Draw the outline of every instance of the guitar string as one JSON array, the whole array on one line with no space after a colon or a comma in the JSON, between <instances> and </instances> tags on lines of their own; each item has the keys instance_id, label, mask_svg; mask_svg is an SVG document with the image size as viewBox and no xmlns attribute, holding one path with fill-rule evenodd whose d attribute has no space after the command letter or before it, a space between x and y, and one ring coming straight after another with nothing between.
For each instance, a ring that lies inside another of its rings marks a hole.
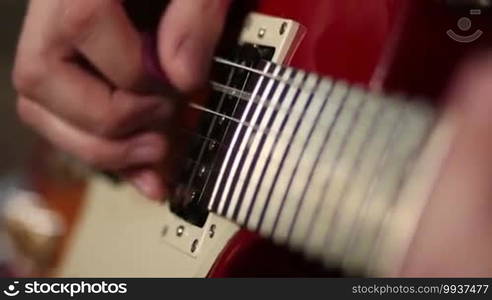
<instances>
[{"instance_id":1,"label":"guitar string","mask_svg":"<svg viewBox=\"0 0 492 300\"><path fill-rule=\"evenodd\" d=\"M237 98L236 101L242 100L252 102L260 106L258 99L261 97L256 96L254 99L251 94L222 84L212 81L211 82L212 88L215 90L234 97ZM195 103L189 103L190 107L192 108L224 118L236 123L239 125L251 128L258 132L264 132L268 134L274 134L278 135L279 133L271 131L263 130L257 126L248 122L244 122L231 116L218 112ZM220 58L215 58L216 62L222 63L236 68L240 68L266 77L277 82L286 84L291 88L296 87L302 90L307 90L291 82L291 80L286 80L280 77L276 76L231 62ZM269 98L262 108L271 108L277 111L282 109L277 105L271 105ZM200 163L188 158L189 161L200 165ZM316 91L315 87L309 90ZM364 93L365 98L368 93ZM221 142L220 145L224 145Z\"/></svg>"},{"instance_id":2,"label":"guitar string","mask_svg":"<svg viewBox=\"0 0 492 300\"><path fill-rule=\"evenodd\" d=\"M264 103L265 104L260 104L258 99L261 97L257 96L252 98L251 94L240 90L217 83L212 82L212 89L214 90L236 98L236 100L239 100L247 102L252 102L253 104L260 105L262 109L268 109L270 108L277 112L284 110L292 113L292 109L288 108L281 107L280 105L271 105L269 100ZM214 115L228 120L238 124L247 128L251 128L258 133L271 134L279 134L274 131L267 128L266 129L262 129L258 126L223 113L214 110L206 107L200 104L191 101L188 105L190 108ZM245 95L250 95L249 98Z\"/></svg>"},{"instance_id":3,"label":"guitar string","mask_svg":"<svg viewBox=\"0 0 492 300\"><path fill-rule=\"evenodd\" d=\"M242 101L251 102L264 108L270 108L277 112L284 109L292 112L292 108L287 108L277 104L273 105L271 103L271 99L266 99L261 105L259 101L260 97L257 95L253 97L252 93L245 92L244 89L240 90L214 81L210 81L213 90L223 93L222 98L225 94L234 97L237 102ZM292 79L285 79L279 76L275 76L271 74L248 67L220 58L215 58L216 62L231 66L232 72L235 68L250 71L249 76L251 72L268 78L275 83L280 83L284 84L290 88L297 88L302 91L308 90L310 94L316 94L316 92L318 85L308 88L303 85L297 84L292 81ZM279 135L280 133L267 128L263 129L258 126L223 113L219 112L196 103L189 103L190 108L194 109L220 117L231 121L247 128L250 128L258 133L266 134ZM213 141L221 146L227 146L223 142L219 142L207 137L202 136L195 133L190 133L194 135L209 141ZM188 156L187 160L196 165L192 168L200 168L201 162L192 160ZM212 169L206 171L210 172L213 171L213 166ZM322 100L327 101L327 99Z\"/></svg>"},{"instance_id":4,"label":"guitar string","mask_svg":"<svg viewBox=\"0 0 492 300\"><path fill-rule=\"evenodd\" d=\"M199 170L203 156L206 152L207 145L205 143L200 146L200 151L197 160L198 160L197 164L199 165L193 167L193 169L189 178L187 186L187 190L191 190L191 188L194 183L196 175L200 173L196 173L202 170ZM229 86L232 82L235 74L237 70L232 68L228 73L227 78L227 83ZM224 101L224 99L228 97L223 92L218 102L216 110L221 111ZM213 128L217 119L215 116L212 121L208 125L207 123L208 129L206 135L210 136L213 131Z\"/></svg>"},{"instance_id":5,"label":"guitar string","mask_svg":"<svg viewBox=\"0 0 492 300\"><path fill-rule=\"evenodd\" d=\"M225 114L219 112L196 103L190 102L189 107L196 110L226 119L237 124L237 125L252 129L257 133L268 135L279 135L280 133L270 129L266 128L263 129L256 125L241 120L232 116ZM236 97L238 101L239 100L246 101L251 101L255 104L260 105L258 100L248 99L246 95L251 95L251 94L228 86L216 83L211 87L216 91L218 91L230 96ZM206 141L211 142L217 143L218 146L229 146L225 143L221 142L184 128L181 128L181 130L192 136L197 137ZM291 108L282 107L282 109L278 109L275 111L285 110L289 112L289 113L295 110ZM275 107L279 105L263 105L264 108ZM290 80L281 80L284 82L288 82ZM301 89L302 89L302 85L297 85ZM259 96L254 97L259 100L260 96ZM327 99L323 99L323 101L327 101ZM264 72L258 71L260 73Z\"/></svg>"},{"instance_id":6,"label":"guitar string","mask_svg":"<svg viewBox=\"0 0 492 300\"><path fill-rule=\"evenodd\" d=\"M291 108L284 107L280 104L271 104L271 100L264 101L264 104L260 104L259 99L262 97L258 96L252 98L252 94L218 83L211 81L213 91L221 92L227 95L234 97L238 100L249 102L251 102L254 104L259 105L264 109L272 109L277 112L284 110L290 113L297 111ZM190 108L221 117L238 124L254 130L258 132L278 134L274 131L266 129L261 129L257 126L248 122L243 121L230 115L224 114L194 102L190 102L188 105ZM304 89L299 85L295 84L304 92L308 92L311 90L313 90L309 93L313 93L314 89ZM285 79L282 83L287 84ZM291 89L294 86L290 86Z\"/></svg>"},{"instance_id":7,"label":"guitar string","mask_svg":"<svg viewBox=\"0 0 492 300\"><path fill-rule=\"evenodd\" d=\"M249 103L254 103L259 104L258 100L250 94L245 91L248 82L252 72L248 72L240 90L230 87L232 77L239 68L232 67L228 75L227 86L213 81L210 82L213 90L221 92L220 101L219 105L216 110L213 110L196 103L189 103L189 106L194 109L217 116L221 118L227 119L242 126L250 128L257 132L267 132L259 130L257 126L254 126L246 122L242 122L234 116L236 112L237 106L240 101L245 101ZM230 116L219 112L223 103L232 99L225 96L232 96L236 104L234 110ZM202 144L199 160L194 160L189 157L182 155L182 157L193 164L193 175L196 171L200 172L199 168L204 165L201 162L201 157L206 146ZM210 133L206 136L189 131L187 132L192 135L208 141L216 143L218 147L225 146L223 137L220 142L209 137ZM206 171L209 173L206 178L205 184L197 203L200 203L205 189L208 183L211 173L215 168L215 159L214 162L209 170ZM189 186L195 175L190 177ZM230 127L230 123L227 126L228 129ZM268 132L269 135L272 132Z\"/></svg>"},{"instance_id":8,"label":"guitar string","mask_svg":"<svg viewBox=\"0 0 492 300\"><path fill-rule=\"evenodd\" d=\"M240 96L246 89L248 85L251 76L251 72L248 72L246 75L241 87L241 94L237 96L233 103L234 107L232 111L232 116L234 116L240 105L240 101L242 100ZM210 171L207 176L206 180L199 198L197 203L201 203L204 196L205 191L209 185L212 174L212 171ZM231 128L231 122L226 127L222 137L219 145L223 145L226 138ZM218 169L217 164L219 158L218 154L214 156L211 166L211 170ZM237 70L231 67L231 74L234 74ZM226 94L224 93L222 96L222 102L224 99ZM207 199L207 206L209 205L210 199ZM212 185L214 184L212 181ZM254 100L249 100L252 101Z\"/></svg>"},{"instance_id":9,"label":"guitar string","mask_svg":"<svg viewBox=\"0 0 492 300\"><path fill-rule=\"evenodd\" d=\"M287 85L303 89L302 84L297 83L292 79L286 79L281 76L277 76L272 74L268 72L266 72L250 67L245 66L223 58L218 57L214 57L214 61L219 64L225 65L236 68L254 73L258 75L266 77L272 80L274 80L280 83L283 83ZM271 66L272 67L278 66L276 64L269 62ZM314 91L314 88L309 89Z\"/></svg>"},{"instance_id":10,"label":"guitar string","mask_svg":"<svg viewBox=\"0 0 492 300\"><path fill-rule=\"evenodd\" d=\"M210 82L212 90L223 93L242 101L249 102L258 105L265 109L272 109L276 112L284 110L289 113L297 111L291 108L285 107L280 104L272 104L271 99L267 99L260 104L261 96L257 95L255 97L250 93L211 80ZM317 86L307 87L304 85L296 82L292 78L287 79L280 76L276 76L270 73L262 71L236 63L220 57L215 57L214 61L220 64L226 65L234 68L254 73L261 76L266 77L278 84L284 84L290 88L295 88L310 94L316 94ZM190 108L194 109L221 117L241 125L260 132L278 134L278 133L267 130L261 130L255 125L241 120L230 115L224 114L194 102L191 102L187 104ZM309 72L308 76L317 76L317 79L321 78L317 75ZM275 63L270 66L276 67ZM364 94L368 94L367 90ZM353 88L352 85L349 89Z\"/></svg>"},{"instance_id":11,"label":"guitar string","mask_svg":"<svg viewBox=\"0 0 492 300\"><path fill-rule=\"evenodd\" d=\"M228 86L212 80L210 82L212 90L234 97L236 102L239 100L259 105L266 109L270 108L277 112L285 109L288 113L295 112L294 108L285 107L278 104L272 104L270 99L267 98L261 105L260 101L261 96L257 94L254 98L251 93ZM286 85L290 88L298 88L299 90L315 94L317 89L317 85L307 89L305 85L296 83L291 78L287 79L280 76L276 76L270 73L262 71L227 60L223 58L215 57L214 61L220 64L229 66L233 69L240 69L266 77L277 83ZM257 133L268 135L279 135L280 133L268 128L261 128L256 125L246 121L242 121L239 119L234 117L206 107L197 103L191 102L187 105L193 109L216 116L223 118L246 128L250 128ZM216 143L220 146L229 146L224 143L217 141L209 137L204 136L192 131L188 131L189 134L207 141ZM365 92L363 96L367 97L367 92ZM329 99L323 99L323 101L327 101ZM332 83L334 86L335 82Z\"/></svg>"},{"instance_id":12,"label":"guitar string","mask_svg":"<svg viewBox=\"0 0 492 300\"><path fill-rule=\"evenodd\" d=\"M253 98L252 94L244 91L244 88L241 90L218 83L214 81L210 81L213 90L217 91L230 96L234 97L236 101L252 102L253 104L260 105L264 108L271 108L276 112L283 110L290 112L288 113L295 111L291 108L282 107L279 105L271 105L271 100L267 99L264 104L260 104L259 99L263 96L257 95ZM268 135L279 135L280 133L267 128L262 129L258 126L226 114L221 113L197 103L191 102L187 105L191 108L226 119L246 128L250 128L257 133ZM288 83L292 80L287 80L279 76L276 76L248 67L221 59L220 61L225 63L235 68L240 68L255 73L264 75L275 82L291 87L296 86L300 89L305 89L303 85L293 84L289 86ZM207 141L216 143L220 146L229 146L222 142L219 142L211 138L183 128L181 130L186 131L186 133ZM199 164L196 160L192 162ZM308 89L315 91L314 87L313 89ZM276 66L273 63L272 66Z\"/></svg>"},{"instance_id":13,"label":"guitar string","mask_svg":"<svg viewBox=\"0 0 492 300\"><path fill-rule=\"evenodd\" d=\"M274 83L283 84L291 88L296 88L307 93L314 93L317 89L316 85L309 88L302 84L296 82L291 78L286 78L250 67L219 57L214 57L214 61L218 64L229 66L233 68L250 72L267 78L274 81ZM259 104L260 96L253 97L250 93L211 80L209 82L214 90L225 93L229 95L245 101L252 101L256 104ZM265 108L272 108L276 111L284 109L281 105L272 105L271 100L268 98L262 106ZM269 62L268 63L273 67L279 66L282 68L289 68ZM310 75L320 77L313 73L312 73Z\"/></svg>"},{"instance_id":14,"label":"guitar string","mask_svg":"<svg viewBox=\"0 0 492 300\"><path fill-rule=\"evenodd\" d=\"M189 103L189 106L194 109L207 113L220 117L224 118L233 122L240 125L251 128L258 133L271 134L280 134L272 130L262 130L257 126L253 125L248 122L243 122L239 119L216 111L205 107L199 104L195 103ZM230 96L236 97L236 101L253 101L248 99L244 95L249 94L243 90L240 90L233 88L220 84L213 85L214 90L218 91ZM228 146L226 143L218 141L212 138L198 133L183 127L179 129L189 135L199 138L208 142L213 142L217 144L217 146ZM197 165L201 165L198 161L191 159L187 156L181 155L182 158L185 158ZM254 101L255 105L260 103L258 101ZM242 97L237 95L243 95ZM259 96L255 97L259 99Z\"/></svg>"}]
</instances>

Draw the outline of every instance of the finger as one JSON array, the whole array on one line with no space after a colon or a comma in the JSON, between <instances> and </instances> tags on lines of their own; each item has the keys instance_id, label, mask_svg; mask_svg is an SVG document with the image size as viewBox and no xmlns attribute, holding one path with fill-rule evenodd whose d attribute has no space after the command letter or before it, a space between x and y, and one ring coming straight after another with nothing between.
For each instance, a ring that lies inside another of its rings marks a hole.
<instances>
[{"instance_id":1,"label":"finger","mask_svg":"<svg viewBox=\"0 0 492 300\"><path fill-rule=\"evenodd\" d=\"M117 87L138 91L142 90L147 81L143 61L143 41L129 19L120 1L116 0L63 0L63 12L59 27L60 33L72 43L76 49L88 59L92 65Z\"/></svg>"},{"instance_id":2,"label":"finger","mask_svg":"<svg viewBox=\"0 0 492 300\"><path fill-rule=\"evenodd\" d=\"M121 136L156 123L162 123L172 114L173 106L171 100L161 96L142 96L134 93L111 89L105 82L87 72L71 62L60 61L51 63L52 64L36 70L21 67L16 71L15 80L18 91L29 98L34 99L53 113L86 131L102 136L110 137ZM34 56L30 60L25 60L23 64L39 63L43 64L41 56ZM40 62L35 62L36 57L40 57Z\"/></svg>"},{"instance_id":3,"label":"finger","mask_svg":"<svg viewBox=\"0 0 492 300\"><path fill-rule=\"evenodd\" d=\"M18 102L18 113L24 122L35 128L47 139L62 150L80 158L84 162L99 169L106 170L120 170L134 167L157 164L162 161L166 151L165 141L161 135L154 133L148 133L125 140L109 140L93 136L72 126L56 116L35 102L22 96Z\"/></svg>"},{"instance_id":4,"label":"finger","mask_svg":"<svg viewBox=\"0 0 492 300\"><path fill-rule=\"evenodd\" d=\"M162 67L172 84L182 91L191 91L200 87L204 82L209 72L212 57L222 32L228 9L230 4L230 0L174 0L170 4L161 23L159 31L159 56Z\"/></svg>"},{"instance_id":5,"label":"finger","mask_svg":"<svg viewBox=\"0 0 492 300\"><path fill-rule=\"evenodd\" d=\"M166 194L166 190L163 179L159 172L149 168L143 169L123 172L122 177L132 184L139 192L150 199L157 200L161 200Z\"/></svg>"}]
</instances>

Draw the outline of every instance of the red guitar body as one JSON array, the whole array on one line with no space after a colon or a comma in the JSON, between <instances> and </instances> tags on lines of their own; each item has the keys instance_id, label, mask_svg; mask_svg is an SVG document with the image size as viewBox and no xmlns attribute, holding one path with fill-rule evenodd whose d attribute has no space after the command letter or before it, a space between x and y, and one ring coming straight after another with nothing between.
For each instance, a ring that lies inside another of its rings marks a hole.
<instances>
[{"instance_id":1,"label":"red guitar body","mask_svg":"<svg viewBox=\"0 0 492 300\"><path fill-rule=\"evenodd\" d=\"M289 64L297 68L362 85L371 90L380 90L388 92L399 92L427 97L439 101L454 70L468 55L472 55L475 49L490 44L490 37L484 36L472 43L461 43L451 39L446 32L451 29L459 32L457 21L462 17L467 17L468 10L450 8L439 1L421 0L310 0L301 2L294 0L259 0L255 11L266 14L294 20L306 27L306 34ZM243 230L232 240L217 261L209 276L215 277L262 276L298 276L337 275L337 271L327 271L315 265L306 263L300 258L270 244L254 234ZM483 15L473 17L472 32L481 28L487 28Z\"/></svg>"}]
</instances>

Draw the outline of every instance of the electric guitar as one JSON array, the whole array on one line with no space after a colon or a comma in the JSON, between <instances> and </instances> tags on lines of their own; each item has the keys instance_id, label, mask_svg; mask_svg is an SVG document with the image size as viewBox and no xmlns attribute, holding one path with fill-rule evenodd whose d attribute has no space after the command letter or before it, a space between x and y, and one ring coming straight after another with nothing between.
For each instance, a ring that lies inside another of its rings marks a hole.
<instances>
[{"instance_id":1,"label":"electric guitar","mask_svg":"<svg viewBox=\"0 0 492 300\"><path fill-rule=\"evenodd\" d=\"M491 42L485 31L488 8L483 1L365 0L331 0L289 1L262 0L236 2L237 7L226 30L237 33L237 39L228 39L215 58L208 101L189 101L184 110L185 127L176 130L177 139L184 145L174 160L177 168L172 180L175 193L161 204L147 201L125 184L117 184L103 176L94 176L88 182L84 193L77 194L84 202L70 235L64 239L63 250L52 276L181 277L359 275L394 276L398 273L453 136L453 124L439 115L440 102L421 99L439 99L457 63L466 55Z\"/></svg>"}]
</instances>

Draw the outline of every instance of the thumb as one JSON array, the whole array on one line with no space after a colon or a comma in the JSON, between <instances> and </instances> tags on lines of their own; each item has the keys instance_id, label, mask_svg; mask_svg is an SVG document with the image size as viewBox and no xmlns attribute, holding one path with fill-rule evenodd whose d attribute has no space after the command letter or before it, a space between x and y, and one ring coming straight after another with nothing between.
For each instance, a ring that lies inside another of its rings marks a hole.
<instances>
[{"instance_id":1,"label":"thumb","mask_svg":"<svg viewBox=\"0 0 492 300\"><path fill-rule=\"evenodd\" d=\"M160 24L158 35L158 52L162 68L172 84L181 91L185 92L189 92L199 88L204 84L209 72L212 58L218 41L222 33L229 6L231 1L229 0L173 0L170 4Z\"/></svg>"}]
</instances>

